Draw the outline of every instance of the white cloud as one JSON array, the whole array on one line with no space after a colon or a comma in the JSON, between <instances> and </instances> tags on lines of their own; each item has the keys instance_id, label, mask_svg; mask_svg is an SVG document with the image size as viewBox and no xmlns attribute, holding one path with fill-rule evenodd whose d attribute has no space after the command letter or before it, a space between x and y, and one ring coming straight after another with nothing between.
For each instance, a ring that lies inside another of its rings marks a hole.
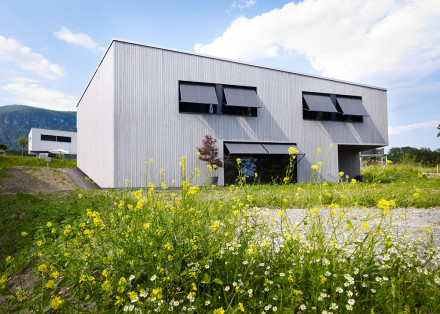
<instances>
[{"instance_id":1,"label":"white cloud","mask_svg":"<svg viewBox=\"0 0 440 314\"><path fill-rule=\"evenodd\" d=\"M84 33L74 33L64 26L62 26L60 30L54 33L54 35L58 38L67 42L68 43L73 44L78 46L82 46L92 51L96 52L100 52L105 51L105 48L101 47L98 43L94 42L92 38L88 35Z\"/></svg>"},{"instance_id":2,"label":"white cloud","mask_svg":"<svg viewBox=\"0 0 440 314\"><path fill-rule=\"evenodd\" d=\"M22 45L14 39L10 38L8 39L0 35L0 61L12 62L15 63L23 69L35 72L44 78L51 79L58 79L64 75L64 69L60 65L51 63L40 54L34 52L28 47Z\"/></svg>"},{"instance_id":3,"label":"white cloud","mask_svg":"<svg viewBox=\"0 0 440 314\"><path fill-rule=\"evenodd\" d=\"M280 8L251 18L241 17L236 18L221 36L206 44L197 43L193 48L196 52L229 58L250 61L260 58L276 56L283 52L294 51L306 57L314 68L322 72L326 76L347 80L360 80L367 83L406 84L417 80L440 69L440 1L436 0L375 0L371 1L357 0L305 0L297 4L291 2Z\"/></svg>"},{"instance_id":4,"label":"white cloud","mask_svg":"<svg viewBox=\"0 0 440 314\"><path fill-rule=\"evenodd\" d=\"M2 86L1 89L12 92L15 96L14 102L20 104L44 108L54 110L69 110L71 111L76 110L77 98L72 96L66 95L59 91L47 89L47 88L40 86L40 81L26 78L17 78L14 82Z\"/></svg>"},{"instance_id":5,"label":"white cloud","mask_svg":"<svg viewBox=\"0 0 440 314\"><path fill-rule=\"evenodd\" d=\"M231 4L230 9L234 9L237 8L242 9L246 9L251 7L256 4L256 1L254 0L242 0L239 2L236 1Z\"/></svg>"},{"instance_id":6,"label":"white cloud","mask_svg":"<svg viewBox=\"0 0 440 314\"><path fill-rule=\"evenodd\" d=\"M440 123L440 121L429 121L427 122L418 123L414 124L411 124L404 126L393 127L389 126L388 129L389 135L398 135L403 133L407 133L416 130L425 129L429 129L436 130L437 127Z\"/></svg>"}]
</instances>

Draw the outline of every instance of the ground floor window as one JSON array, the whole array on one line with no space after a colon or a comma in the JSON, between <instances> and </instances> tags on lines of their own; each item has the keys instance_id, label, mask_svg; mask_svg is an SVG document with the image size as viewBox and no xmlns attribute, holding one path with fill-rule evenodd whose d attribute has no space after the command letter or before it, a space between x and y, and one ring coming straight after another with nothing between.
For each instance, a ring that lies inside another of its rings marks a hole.
<instances>
[{"instance_id":1,"label":"ground floor window","mask_svg":"<svg viewBox=\"0 0 440 314\"><path fill-rule=\"evenodd\" d=\"M240 158L240 169L246 176L246 183L269 184L271 183L276 184L281 184L286 175L286 171L290 161L290 155L265 155L263 156L224 156L224 169L225 185L236 184L239 173L239 169L237 165L237 158ZM291 183L297 182L297 167L295 166L292 175L293 176ZM254 176L257 172L257 177Z\"/></svg>"}]
</instances>

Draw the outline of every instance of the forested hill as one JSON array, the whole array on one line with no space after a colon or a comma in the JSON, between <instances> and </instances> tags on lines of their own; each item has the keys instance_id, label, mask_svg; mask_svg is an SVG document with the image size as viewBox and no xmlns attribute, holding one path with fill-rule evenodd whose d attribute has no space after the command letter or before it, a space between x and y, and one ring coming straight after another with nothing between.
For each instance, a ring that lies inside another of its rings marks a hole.
<instances>
[{"instance_id":1,"label":"forested hill","mask_svg":"<svg viewBox=\"0 0 440 314\"><path fill-rule=\"evenodd\" d=\"M21 149L20 148L17 141L20 136L25 135L27 138L31 128L44 128L56 130L72 131L76 131L76 112L72 111L58 111L20 105L9 105L7 106L0 106L0 143L8 144L8 149L15 150Z\"/></svg>"}]
</instances>

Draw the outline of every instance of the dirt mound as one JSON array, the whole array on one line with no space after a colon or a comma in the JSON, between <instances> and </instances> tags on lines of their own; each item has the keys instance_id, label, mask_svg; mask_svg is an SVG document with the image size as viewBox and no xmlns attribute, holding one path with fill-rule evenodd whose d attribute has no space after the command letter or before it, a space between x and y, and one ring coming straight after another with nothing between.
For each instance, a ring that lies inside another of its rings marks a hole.
<instances>
[{"instance_id":1,"label":"dirt mound","mask_svg":"<svg viewBox=\"0 0 440 314\"><path fill-rule=\"evenodd\" d=\"M40 167L42 168L26 167L13 167L7 172L7 176L1 179L0 186L0 194L15 194L19 192L33 194L42 192L45 193L49 193L73 190L77 188L75 184L71 181L64 171L54 168L48 168Z\"/></svg>"}]
</instances>

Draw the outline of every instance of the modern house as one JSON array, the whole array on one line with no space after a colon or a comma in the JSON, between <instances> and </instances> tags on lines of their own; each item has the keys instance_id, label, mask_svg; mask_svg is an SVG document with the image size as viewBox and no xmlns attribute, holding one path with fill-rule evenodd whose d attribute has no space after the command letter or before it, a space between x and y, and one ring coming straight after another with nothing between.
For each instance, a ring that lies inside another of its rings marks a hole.
<instances>
[{"instance_id":1,"label":"modern house","mask_svg":"<svg viewBox=\"0 0 440 314\"><path fill-rule=\"evenodd\" d=\"M52 151L56 151L65 152L65 154L73 155L77 155L77 133L75 132L57 130L53 130L37 128L31 128L28 137L28 151L29 155L46 156Z\"/></svg>"},{"instance_id":2,"label":"modern house","mask_svg":"<svg viewBox=\"0 0 440 314\"><path fill-rule=\"evenodd\" d=\"M360 174L359 152L388 145L387 89L249 64L241 62L114 39L111 43L82 96L77 106L78 150L78 167L102 187L124 188L127 179L134 188L146 186L145 177L146 171L144 163L154 158L154 162L149 168L149 181L160 184L160 168L165 169L165 183L171 186L173 178L179 186L181 170L179 164L182 156L187 156L188 173L198 167L201 172L199 184L203 184L208 168L197 160L197 148L201 146L204 135L211 135L216 139L225 167L217 170L220 185L232 183L236 174L236 157L242 160L241 166L251 178L256 171L262 182L277 181L284 176L289 147L295 147L298 151L295 177L299 181L308 181L314 164L323 161L320 171L323 180L338 181L340 170L353 179ZM323 151L315 157L318 148Z\"/></svg>"}]
</instances>

